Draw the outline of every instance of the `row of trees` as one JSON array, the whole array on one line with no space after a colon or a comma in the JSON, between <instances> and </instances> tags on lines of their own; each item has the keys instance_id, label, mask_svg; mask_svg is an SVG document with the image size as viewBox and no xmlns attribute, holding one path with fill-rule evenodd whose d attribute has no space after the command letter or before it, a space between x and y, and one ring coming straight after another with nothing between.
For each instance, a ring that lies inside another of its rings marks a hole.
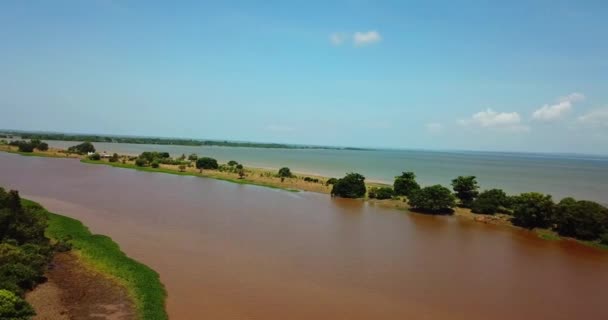
<instances>
[{"instance_id":1,"label":"row of trees","mask_svg":"<svg viewBox=\"0 0 608 320\"><path fill-rule=\"evenodd\" d=\"M34 151L34 149L36 149L40 151L47 151L49 147L47 143L41 141L36 139L33 139L29 141L25 140L14 140L8 143L12 146L17 146L19 151L21 152L25 152L30 153Z\"/></svg>"},{"instance_id":2,"label":"row of trees","mask_svg":"<svg viewBox=\"0 0 608 320\"><path fill-rule=\"evenodd\" d=\"M399 176L395 177L393 188L387 187L373 187L367 190L364 177L357 173L349 173L343 178L335 180L331 192L332 196L348 198L361 198L367 194L369 198L386 199L403 197L403 201L407 200L411 208L417 211L431 213L451 213L456 205L471 209L472 213L485 214L491 214L501 213L510 215L513 224L526 228L551 228L561 235L586 240L600 240L608 245L608 208L592 201L580 200L569 198L562 199L559 203L555 203L550 195L533 192L510 196L500 189L491 189L480 192L478 183L475 176L459 176L451 181L452 190L440 185L421 187L417 181L414 172L404 172Z\"/></svg>"}]
</instances>

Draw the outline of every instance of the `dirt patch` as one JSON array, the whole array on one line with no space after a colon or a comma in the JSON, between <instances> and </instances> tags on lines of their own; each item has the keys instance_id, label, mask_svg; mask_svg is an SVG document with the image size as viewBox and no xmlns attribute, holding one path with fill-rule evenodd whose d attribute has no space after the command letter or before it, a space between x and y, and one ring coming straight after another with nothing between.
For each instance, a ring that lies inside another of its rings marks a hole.
<instances>
[{"instance_id":1,"label":"dirt patch","mask_svg":"<svg viewBox=\"0 0 608 320\"><path fill-rule=\"evenodd\" d=\"M68 320L93 319L126 320L136 319L135 309L125 289L101 274L93 271L83 265L73 253L62 253L56 255L53 262L53 266L47 273L48 281L35 289L26 296L27 301L33 306L37 313L35 320Z\"/></svg>"}]
</instances>

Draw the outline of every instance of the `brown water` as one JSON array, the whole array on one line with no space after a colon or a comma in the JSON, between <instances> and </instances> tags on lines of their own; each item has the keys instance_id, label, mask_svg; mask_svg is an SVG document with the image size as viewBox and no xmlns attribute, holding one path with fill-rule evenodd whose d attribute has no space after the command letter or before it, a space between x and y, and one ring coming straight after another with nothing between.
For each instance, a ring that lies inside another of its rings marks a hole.
<instances>
[{"instance_id":1,"label":"brown water","mask_svg":"<svg viewBox=\"0 0 608 320\"><path fill-rule=\"evenodd\" d=\"M432 217L379 208L359 201L334 200L323 194L293 193L202 178L148 173L80 163L75 160L22 157L0 152L0 186L22 190L22 194L39 201L49 209L81 220L95 232L109 235L117 241L126 253L157 270L168 290L168 311L172 319L547 319L608 319L606 292L608 285L608 254L569 242L554 242L542 240L526 232L468 222L451 217Z\"/></svg>"}]
</instances>

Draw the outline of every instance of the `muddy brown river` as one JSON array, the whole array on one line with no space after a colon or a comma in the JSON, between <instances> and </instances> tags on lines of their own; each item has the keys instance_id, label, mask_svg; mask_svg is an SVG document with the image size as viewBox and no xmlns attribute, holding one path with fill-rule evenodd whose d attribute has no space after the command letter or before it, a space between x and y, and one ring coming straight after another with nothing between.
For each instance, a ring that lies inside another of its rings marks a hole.
<instances>
[{"instance_id":1,"label":"muddy brown river","mask_svg":"<svg viewBox=\"0 0 608 320\"><path fill-rule=\"evenodd\" d=\"M171 319L375 319L608 319L608 253L566 241L553 242L540 239L528 232L470 222L453 217L425 216L377 207L359 201L331 199L327 194L296 193L201 178L142 172L81 163L75 160L28 157L0 153L0 186L20 190L22 195L40 202L50 210L81 220L95 232L111 236L127 254L157 270L168 291L167 308Z\"/></svg>"}]
</instances>

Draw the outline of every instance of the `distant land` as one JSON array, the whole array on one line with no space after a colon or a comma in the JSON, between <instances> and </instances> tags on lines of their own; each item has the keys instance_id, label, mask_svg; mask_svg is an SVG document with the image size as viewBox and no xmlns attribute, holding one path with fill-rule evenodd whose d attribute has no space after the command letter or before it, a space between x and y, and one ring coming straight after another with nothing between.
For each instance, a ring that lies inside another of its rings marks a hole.
<instances>
[{"instance_id":1,"label":"distant land","mask_svg":"<svg viewBox=\"0 0 608 320\"><path fill-rule=\"evenodd\" d=\"M367 148L345 147L325 146L303 145L276 143L267 143L223 140L189 139L181 138L151 137L90 134L80 134L49 132L21 131L10 130L0 130L0 138L10 138L11 135L18 136L23 139L55 140L70 141L85 141L94 142L117 143L144 144L167 145L198 146L246 147L255 148L294 149L317 149L340 150L374 150Z\"/></svg>"}]
</instances>

